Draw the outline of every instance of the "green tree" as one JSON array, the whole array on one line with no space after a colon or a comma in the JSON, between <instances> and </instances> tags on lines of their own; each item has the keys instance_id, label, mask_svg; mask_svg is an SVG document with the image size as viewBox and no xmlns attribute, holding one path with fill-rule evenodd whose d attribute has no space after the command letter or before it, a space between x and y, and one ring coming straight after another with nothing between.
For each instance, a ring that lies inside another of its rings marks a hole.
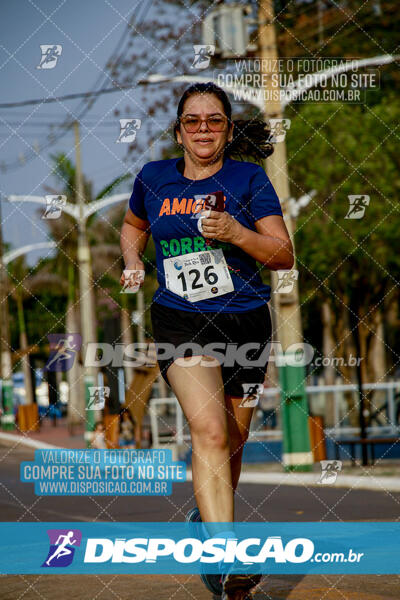
<instances>
[{"instance_id":1,"label":"green tree","mask_svg":"<svg viewBox=\"0 0 400 600\"><path fill-rule=\"evenodd\" d=\"M382 315L393 299L398 297L397 281L400 274L400 258L395 249L398 244L398 223L400 178L399 174L398 141L399 104L395 95L386 97L377 105L310 104L289 109L288 116L292 119L291 128L287 136L288 160L292 196L298 197L311 189L317 190L317 194L299 216L295 237L298 262L301 297L306 313L307 307L328 302L333 315L337 355L342 353L351 329L360 337L364 376L373 369L373 361L368 361L370 348ZM362 219L346 219L350 195L366 195L371 198ZM397 361L397 351L387 348L392 355L388 357L393 366ZM308 321L315 329L315 314L310 313Z\"/></svg>"}]
</instances>

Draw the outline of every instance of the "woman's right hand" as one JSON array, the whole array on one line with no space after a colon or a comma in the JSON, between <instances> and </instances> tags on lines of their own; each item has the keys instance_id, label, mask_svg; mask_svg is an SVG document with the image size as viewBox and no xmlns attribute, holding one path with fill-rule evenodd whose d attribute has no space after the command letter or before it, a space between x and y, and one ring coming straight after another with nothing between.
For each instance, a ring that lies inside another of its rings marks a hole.
<instances>
[{"instance_id":1,"label":"woman's right hand","mask_svg":"<svg viewBox=\"0 0 400 600\"><path fill-rule=\"evenodd\" d=\"M127 270L145 270L144 264L139 258L134 261L129 262L125 267L124 271ZM123 287L125 283L125 277L123 272L120 279L120 283ZM143 281L140 285L140 288L143 284Z\"/></svg>"}]
</instances>

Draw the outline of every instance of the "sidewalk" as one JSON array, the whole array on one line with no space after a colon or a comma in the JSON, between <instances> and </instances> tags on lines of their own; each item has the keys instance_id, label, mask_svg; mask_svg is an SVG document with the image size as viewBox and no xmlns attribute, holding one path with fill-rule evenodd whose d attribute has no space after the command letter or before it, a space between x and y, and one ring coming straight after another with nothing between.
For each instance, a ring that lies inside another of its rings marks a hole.
<instances>
[{"instance_id":1,"label":"sidewalk","mask_svg":"<svg viewBox=\"0 0 400 600\"><path fill-rule=\"evenodd\" d=\"M391 471L391 475L380 476L379 473L375 473L374 466L365 467L363 470L351 469L350 467L343 472L339 472L335 483L325 484L319 483L321 473L320 464L314 463L312 472L285 472L279 463L259 463L255 465L244 464L242 468L240 479L240 483L248 483L262 485L270 485L279 486L284 485L310 487L314 486L320 489L329 488L340 488L363 489L389 493L394 492L400 493L400 464L397 462L396 468ZM187 480L192 480L192 473L190 468L188 468L187 475Z\"/></svg>"},{"instance_id":2,"label":"sidewalk","mask_svg":"<svg viewBox=\"0 0 400 600\"><path fill-rule=\"evenodd\" d=\"M378 460L376 464L364 467L360 465L351 468L350 461L342 464L342 470L338 472L336 481L332 484L323 484L319 483L321 475L321 467L319 463L313 464L313 471L307 473L283 472L283 468L279 463L253 464L247 464L243 465L240 481L244 483L255 483L262 484L316 486L322 489L326 487L364 489L386 492L400 492L400 460Z\"/></svg>"},{"instance_id":3,"label":"sidewalk","mask_svg":"<svg viewBox=\"0 0 400 600\"><path fill-rule=\"evenodd\" d=\"M48 418L41 419L41 426L40 431L34 432L21 432L18 430L4 432L7 437L4 437L3 431L0 434L0 441L5 440L11 435L17 439L18 443L28 446L40 448L41 444L64 448L86 448L86 444L84 438L84 426L75 428L74 435L70 436L67 426L66 419L61 419L57 420L57 424L54 428L52 421ZM28 441L39 442L39 444L30 443Z\"/></svg>"}]
</instances>

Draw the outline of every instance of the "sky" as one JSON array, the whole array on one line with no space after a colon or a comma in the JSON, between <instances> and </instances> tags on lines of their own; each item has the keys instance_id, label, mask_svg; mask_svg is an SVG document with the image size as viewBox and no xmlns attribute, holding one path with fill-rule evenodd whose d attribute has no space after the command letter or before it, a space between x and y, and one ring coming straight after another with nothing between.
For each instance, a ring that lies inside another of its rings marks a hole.
<instances>
[{"instance_id":1,"label":"sky","mask_svg":"<svg viewBox=\"0 0 400 600\"><path fill-rule=\"evenodd\" d=\"M132 14L138 18L145 10L149 0L17 0L3 4L0 25L0 103L65 95L89 90L104 71L104 67L122 35ZM75 161L73 132L69 132L48 149L41 152L37 158L24 164L20 163L21 154L29 150L28 145L44 142L50 130L45 124L59 124L68 113L76 115L78 107L83 107L78 99L54 104L21 107L10 109L0 108L0 164L17 164L17 168L0 169L0 192L2 196L3 239L14 249L29 243L46 241L48 234L46 221L37 216L39 205L24 203L12 205L3 200L10 194L43 196L46 192L44 186L55 186L56 181L51 173L50 153L66 152ZM114 115L115 107L123 113L125 106L138 106L139 93L133 89L100 97L81 123L81 154L83 171L93 182L95 193L128 169L122 160L126 154L126 144L116 143L119 133L119 120ZM55 44L63 46L56 65L53 69L38 69L41 57L40 45ZM30 253L29 258L30 265L37 260L38 253ZM133 175L140 170L141 164L132 168ZM106 78L106 87L111 87L111 80ZM151 3L146 18L151 18ZM143 163L151 159L143 156Z\"/></svg>"}]
</instances>

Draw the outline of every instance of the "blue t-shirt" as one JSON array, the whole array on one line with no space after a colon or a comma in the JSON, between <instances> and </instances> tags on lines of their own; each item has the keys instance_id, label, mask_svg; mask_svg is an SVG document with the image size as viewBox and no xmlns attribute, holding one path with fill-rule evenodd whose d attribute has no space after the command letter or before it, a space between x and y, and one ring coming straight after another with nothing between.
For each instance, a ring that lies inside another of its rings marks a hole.
<instances>
[{"instance_id":1,"label":"blue t-shirt","mask_svg":"<svg viewBox=\"0 0 400 600\"><path fill-rule=\"evenodd\" d=\"M163 261L166 258L209 249L203 236L198 229L198 221L194 216L199 208L194 195L206 195L218 191L223 191L225 198L225 209L243 225L256 232L255 222L263 217L271 215L282 215L279 199L263 168L253 163L225 158L222 168L212 176L196 181L184 177L177 167L181 157L147 163L138 174L135 180L129 206L134 215L149 222L156 250L157 276L159 287L154 294L153 301L172 308L196 312L243 312L259 307L270 300L270 286L263 284L257 266L256 260L233 244L213 240L212 248L222 248L234 286L234 291L208 299L191 302L166 288Z\"/></svg>"}]
</instances>

